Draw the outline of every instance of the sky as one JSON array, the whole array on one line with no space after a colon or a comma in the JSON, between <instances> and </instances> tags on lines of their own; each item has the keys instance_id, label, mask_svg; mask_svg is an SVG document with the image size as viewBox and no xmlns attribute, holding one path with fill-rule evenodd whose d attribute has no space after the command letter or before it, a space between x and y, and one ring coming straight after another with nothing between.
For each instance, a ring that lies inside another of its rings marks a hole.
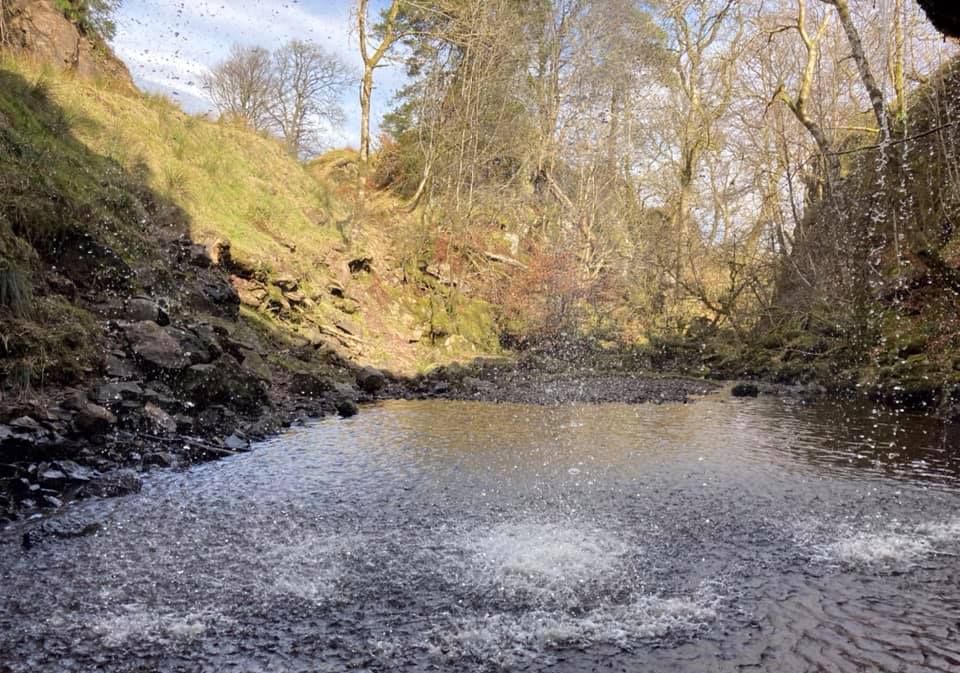
<instances>
[{"instance_id":1,"label":"sky","mask_svg":"<svg viewBox=\"0 0 960 673\"><path fill-rule=\"evenodd\" d=\"M357 145L359 136L359 111L358 92L361 62L352 12L356 0L123 0L116 17L117 30L113 45L115 51L128 66L141 89L167 94L191 114L212 111L213 107L200 85L200 74L225 58L234 43L262 46L272 50L292 39L312 41L337 54L356 70L358 83L346 92L342 101L347 120L338 135L328 140L332 146ZM375 135L377 122L390 107L391 98L404 81L403 70L398 64L379 69L376 73L372 120ZM386 0L371 0L371 18L386 4Z\"/></svg>"}]
</instances>

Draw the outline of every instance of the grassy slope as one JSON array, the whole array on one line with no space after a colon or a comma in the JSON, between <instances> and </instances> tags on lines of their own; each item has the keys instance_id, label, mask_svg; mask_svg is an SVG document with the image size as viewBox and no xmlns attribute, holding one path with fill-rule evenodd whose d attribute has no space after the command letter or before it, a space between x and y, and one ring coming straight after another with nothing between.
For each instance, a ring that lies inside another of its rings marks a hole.
<instances>
[{"instance_id":1,"label":"grassy slope","mask_svg":"<svg viewBox=\"0 0 960 673\"><path fill-rule=\"evenodd\" d=\"M270 281L282 275L297 278L304 293L314 300L308 308L242 310L248 324L263 332L281 332L297 344L338 323L347 323L359 338L332 338L331 345L351 358L408 373L444 361L467 358L497 349L489 308L477 302L465 302L467 310L433 340L427 306L438 288L405 277L393 264L391 237L416 222L389 195L376 194L360 219L333 191L346 188L291 159L277 142L244 129L189 116L166 99L129 93L104 82L82 81L61 73L7 60L0 64L0 128L5 145L0 156L0 254L36 289L31 316L14 316L10 308L1 308L5 334L18 334L23 346L3 359L2 375L35 378L38 358L54 369L67 360L77 365L64 382L80 379L97 366L95 339L85 339L78 355L63 343L31 345L38 335L78 325L81 334L96 334L95 321L50 282L52 250L43 250L63 232L85 231L118 252L135 271L149 266L174 283L162 243L182 233L205 245L228 240L235 260L276 293ZM373 273L350 274L347 263L358 256L373 256ZM334 283L345 288L349 305L327 293ZM355 235L352 244L344 242L344 226Z\"/></svg>"}]
</instances>

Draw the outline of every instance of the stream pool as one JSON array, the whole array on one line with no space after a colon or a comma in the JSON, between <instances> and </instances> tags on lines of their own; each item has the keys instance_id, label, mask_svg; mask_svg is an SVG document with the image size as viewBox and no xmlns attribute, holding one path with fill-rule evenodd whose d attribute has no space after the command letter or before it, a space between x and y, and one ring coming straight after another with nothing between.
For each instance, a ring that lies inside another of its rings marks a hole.
<instances>
[{"instance_id":1,"label":"stream pool","mask_svg":"<svg viewBox=\"0 0 960 673\"><path fill-rule=\"evenodd\" d=\"M898 672L960 671L960 434L935 421L866 406L769 398L742 400L713 395L689 404L531 406L440 401L383 403L350 420L325 421L292 430L249 453L181 472L155 471L137 496L75 504L68 515L102 522L97 536L47 542L22 551L12 530L0 544L0 672L102 672L585 671L700 673Z\"/></svg>"}]
</instances>

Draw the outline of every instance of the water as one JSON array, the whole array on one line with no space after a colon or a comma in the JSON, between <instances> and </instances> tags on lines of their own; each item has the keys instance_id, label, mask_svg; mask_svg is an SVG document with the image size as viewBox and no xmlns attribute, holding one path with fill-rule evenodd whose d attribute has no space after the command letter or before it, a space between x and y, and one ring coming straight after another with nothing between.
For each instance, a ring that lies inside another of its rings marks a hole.
<instances>
[{"instance_id":1,"label":"water","mask_svg":"<svg viewBox=\"0 0 960 673\"><path fill-rule=\"evenodd\" d=\"M80 504L71 515L101 519L105 527L96 537L47 542L27 552L19 549L11 530L0 549L0 671L204 671L665 671L677 672L958 671L960 665L960 460L953 450L960 442L937 422L863 408L770 399L734 400L714 396L688 405L534 407L451 402L394 402L367 410L360 417L298 429L248 454L178 473L155 472L138 497Z\"/></svg>"}]
</instances>

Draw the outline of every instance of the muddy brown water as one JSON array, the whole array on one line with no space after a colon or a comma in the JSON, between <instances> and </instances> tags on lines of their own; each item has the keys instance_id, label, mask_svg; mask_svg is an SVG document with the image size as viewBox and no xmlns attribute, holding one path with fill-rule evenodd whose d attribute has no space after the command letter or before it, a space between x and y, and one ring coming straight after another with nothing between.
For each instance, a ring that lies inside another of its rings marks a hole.
<instances>
[{"instance_id":1,"label":"muddy brown water","mask_svg":"<svg viewBox=\"0 0 960 673\"><path fill-rule=\"evenodd\" d=\"M292 431L246 454L179 473L155 472L138 496L75 505L69 515L103 522L100 534L78 540L51 540L25 552L9 530L0 547L0 671L296 672L373 671L667 671L685 673L859 671L960 671L960 437L936 421L863 406L776 399L738 400L713 395L691 404L526 406L444 401L384 403L348 421L326 421Z\"/></svg>"}]
</instances>

